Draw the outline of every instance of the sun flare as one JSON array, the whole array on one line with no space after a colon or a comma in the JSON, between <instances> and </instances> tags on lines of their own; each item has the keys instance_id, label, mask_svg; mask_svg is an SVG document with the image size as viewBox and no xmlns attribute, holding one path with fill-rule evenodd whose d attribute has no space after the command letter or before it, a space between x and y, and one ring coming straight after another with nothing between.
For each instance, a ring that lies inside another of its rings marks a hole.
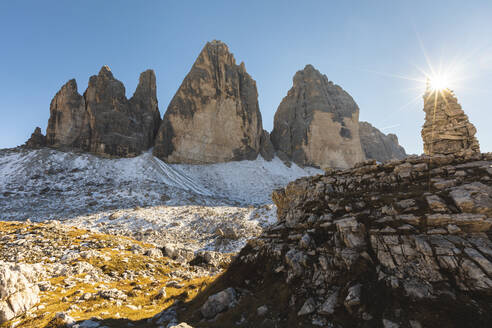
<instances>
[{"instance_id":1,"label":"sun flare","mask_svg":"<svg viewBox=\"0 0 492 328\"><path fill-rule=\"evenodd\" d=\"M449 87L449 80L443 75L436 75L429 78L429 83L431 90L436 91L440 91Z\"/></svg>"}]
</instances>

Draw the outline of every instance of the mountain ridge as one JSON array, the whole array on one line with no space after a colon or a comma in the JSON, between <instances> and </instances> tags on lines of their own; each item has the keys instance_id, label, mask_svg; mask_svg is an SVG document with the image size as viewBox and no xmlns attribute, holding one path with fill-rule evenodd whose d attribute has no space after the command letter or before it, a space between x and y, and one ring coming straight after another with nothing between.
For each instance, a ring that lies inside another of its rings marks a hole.
<instances>
[{"instance_id":1,"label":"mountain ridge","mask_svg":"<svg viewBox=\"0 0 492 328\"><path fill-rule=\"evenodd\" d=\"M247 72L244 63L237 65L233 55L225 43L215 40L204 46L170 103L162 119L159 111L156 90L155 74L151 69L142 73L135 91L131 99L126 98L124 85L114 78L109 66L103 66L97 75L91 76L87 89L81 96L78 92L76 80L69 80L54 97L51 103L46 137L37 129L26 143L26 147L35 148L47 146L57 149L80 150L110 157L134 157L152 148L155 156L169 163L198 164L217 163L241 160L254 160L260 155L268 161L276 155L287 163L293 162L301 166L328 167L349 167L366 158L359 144L372 142L359 136L358 107L352 97L309 64L294 75L292 88L276 110L274 130L270 133L263 129L256 82ZM377 160L382 161L400 156L401 150L396 153L379 157L380 153L374 153ZM395 143L395 139L385 138L387 144ZM293 99L310 94L309 98L301 100ZM390 146L389 152L399 148ZM309 113L300 113L309 107Z\"/></svg>"}]
</instances>

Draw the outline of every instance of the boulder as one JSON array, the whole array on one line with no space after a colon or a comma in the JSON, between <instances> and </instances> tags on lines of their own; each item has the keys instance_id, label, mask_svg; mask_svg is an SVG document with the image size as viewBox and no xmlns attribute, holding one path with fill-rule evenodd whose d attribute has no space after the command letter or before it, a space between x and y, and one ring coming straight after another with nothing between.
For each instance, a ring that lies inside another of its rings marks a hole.
<instances>
[{"instance_id":1,"label":"boulder","mask_svg":"<svg viewBox=\"0 0 492 328\"><path fill-rule=\"evenodd\" d=\"M160 115L157 104L155 73L151 70L147 70L140 75L139 83L132 98L128 100L125 94L125 87L120 81L116 80L108 66L103 66L98 74L90 77L88 87L83 96L78 93L76 80L69 80L54 97L50 106L50 116L47 129L47 144L53 148L72 149L92 152L97 154L121 157L131 157L137 155L151 147L160 122Z\"/></svg>"},{"instance_id":2,"label":"boulder","mask_svg":"<svg viewBox=\"0 0 492 328\"><path fill-rule=\"evenodd\" d=\"M359 132L361 144L366 159L374 159L378 161L383 162L395 159L402 159L407 156L404 148L399 145L397 136L394 134L390 134L386 135L376 128L367 122L359 122Z\"/></svg>"},{"instance_id":3,"label":"boulder","mask_svg":"<svg viewBox=\"0 0 492 328\"><path fill-rule=\"evenodd\" d=\"M339 86L334 84L311 65L307 65L304 69L297 72L293 79L293 86L278 107L274 120L274 128L271 134L272 143L279 157L284 160L290 160L301 166L307 166L347 168L365 159L360 142L358 121L359 113L359 108L350 95Z\"/></svg>"},{"instance_id":4,"label":"boulder","mask_svg":"<svg viewBox=\"0 0 492 328\"><path fill-rule=\"evenodd\" d=\"M232 288L227 288L227 289L215 294L210 296L201 308L201 312L204 318L210 319L215 317L218 314L228 309L229 308L233 307L236 301L236 291Z\"/></svg>"},{"instance_id":5,"label":"boulder","mask_svg":"<svg viewBox=\"0 0 492 328\"><path fill-rule=\"evenodd\" d=\"M424 142L424 153L428 155L469 154L480 153L480 149L478 141L475 136L476 132L474 125L470 123L467 115L465 114L452 91L448 89L438 90L432 90L428 84L424 97L424 102L425 122L422 128L421 134Z\"/></svg>"},{"instance_id":6,"label":"boulder","mask_svg":"<svg viewBox=\"0 0 492 328\"><path fill-rule=\"evenodd\" d=\"M261 114L259 110L256 83L246 71L244 63L237 65L233 56L226 45L219 41L213 41L206 44L169 105L162 122L155 142L154 155L169 163L178 163L201 164L223 162L239 160L252 160L256 158L260 151L263 132Z\"/></svg>"},{"instance_id":7,"label":"boulder","mask_svg":"<svg viewBox=\"0 0 492 328\"><path fill-rule=\"evenodd\" d=\"M40 269L39 265L18 264L0 261L0 324L24 313L36 305L39 301L39 288L36 284Z\"/></svg>"}]
</instances>

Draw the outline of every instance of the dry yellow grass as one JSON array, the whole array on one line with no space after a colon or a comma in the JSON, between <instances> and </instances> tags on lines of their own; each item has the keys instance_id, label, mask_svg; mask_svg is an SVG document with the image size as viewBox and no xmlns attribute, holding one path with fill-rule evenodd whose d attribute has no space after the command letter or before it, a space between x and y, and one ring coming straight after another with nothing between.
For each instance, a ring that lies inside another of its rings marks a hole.
<instances>
[{"instance_id":1,"label":"dry yellow grass","mask_svg":"<svg viewBox=\"0 0 492 328\"><path fill-rule=\"evenodd\" d=\"M32 312L17 318L0 326L4 328L13 326L30 328L55 327L57 322L53 321L56 312L66 312L76 320L84 320L96 317L103 319L113 319L126 318L132 320L138 320L151 317L169 307L177 300L189 301L216 279L216 277L200 277L192 279L178 279L183 288L166 287L166 296L160 299L156 297L160 289L166 286L169 281L178 280L169 276L175 269L185 269L168 258L155 259L129 251L130 245L138 245L144 248L149 248L153 246L129 238L90 232L82 229L70 228L63 236L59 236L63 241L78 246L82 241L81 236L88 235L91 241L101 241L108 240L125 245L125 250L116 250L112 248L101 248L96 250L111 260L101 257L94 257L84 260L107 274L115 273L120 274L129 270L137 272L147 269L147 264L152 263L154 271L151 278L138 276L134 280L122 279L109 282L87 283L78 283L74 286L66 289L61 288L66 278L84 278L85 274L72 277L61 276L49 279L52 286L57 286L55 291L45 291L40 293L40 304ZM129 297L120 303L97 297L81 301L80 296L86 293L97 294L101 285L104 285L103 289L110 289L115 288L126 293ZM38 229L42 234L43 224L36 224L0 221L0 236L15 233L23 229L32 232ZM75 304L78 308L70 309Z\"/></svg>"}]
</instances>

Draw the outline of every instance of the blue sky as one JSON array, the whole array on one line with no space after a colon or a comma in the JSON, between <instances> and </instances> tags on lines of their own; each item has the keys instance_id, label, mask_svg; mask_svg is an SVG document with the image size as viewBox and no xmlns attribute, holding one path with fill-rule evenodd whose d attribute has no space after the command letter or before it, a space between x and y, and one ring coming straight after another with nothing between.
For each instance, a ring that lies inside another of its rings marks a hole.
<instances>
[{"instance_id":1,"label":"blue sky","mask_svg":"<svg viewBox=\"0 0 492 328\"><path fill-rule=\"evenodd\" d=\"M85 90L89 76L97 73L102 65L109 65L115 76L125 84L128 98L133 94L140 73L148 68L154 69L157 76L159 106L162 114L205 43L216 38L226 42L238 62L244 61L247 70L257 82L259 101L265 129L272 130L274 112L292 84L292 76L309 62L351 94L360 107L360 119L368 121L386 133L395 132L408 153L422 153L420 131L424 119L422 95L424 83L416 81L424 77L422 70L429 72L429 62L436 69L441 63L445 71L452 71L456 80L452 86L465 111L477 128L482 150L492 152L492 1L232 1L88 1L16 1L0 1L0 148L17 146L24 142L37 125L45 131L51 98L68 79L76 78L80 94Z\"/></svg>"}]
</instances>

